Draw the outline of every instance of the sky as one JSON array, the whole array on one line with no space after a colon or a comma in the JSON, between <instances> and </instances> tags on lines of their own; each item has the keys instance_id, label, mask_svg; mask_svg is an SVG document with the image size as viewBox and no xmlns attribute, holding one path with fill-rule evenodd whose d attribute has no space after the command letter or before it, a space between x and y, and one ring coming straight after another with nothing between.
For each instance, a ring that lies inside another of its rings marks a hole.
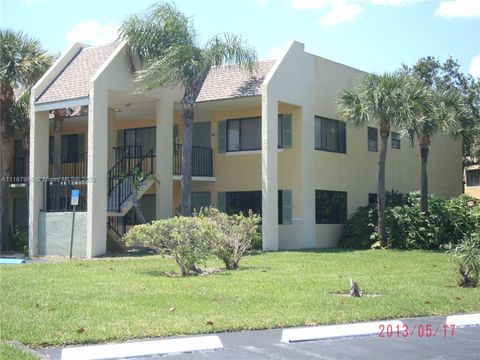
<instances>
[{"instance_id":1,"label":"sky","mask_svg":"<svg viewBox=\"0 0 480 360\"><path fill-rule=\"evenodd\" d=\"M397 70L402 64L412 65L421 57L434 56L443 61L450 55L459 61L462 70L480 78L480 0L175 0L177 7L192 19L200 35L199 42L204 43L213 35L226 32L239 34L255 48L260 59L279 57L293 39L304 43L306 51L365 71L378 73ZM92 45L107 43L115 39L119 24L129 15L143 12L157 1L151 0L0 0L0 27L21 31L40 40L42 46L54 55L64 52L72 42L80 42Z\"/></svg>"}]
</instances>

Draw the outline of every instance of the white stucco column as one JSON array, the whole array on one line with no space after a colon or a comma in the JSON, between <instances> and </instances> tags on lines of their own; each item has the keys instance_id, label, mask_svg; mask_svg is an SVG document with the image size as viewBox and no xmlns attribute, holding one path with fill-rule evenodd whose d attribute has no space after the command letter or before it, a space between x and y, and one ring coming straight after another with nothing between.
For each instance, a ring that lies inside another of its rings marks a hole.
<instances>
[{"instance_id":1,"label":"white stucco column","mask_svg":"<svg viewBox=\"0 0 480 360\"><path fill-rule=\"evenodd\" d=\"M276 98L268 95L266 90L262 96L262 228L263 244L262 246L264 251L274 251L278 250L278 159L278 132L278 102Z\"/></svg>"},{"instance_id":2,"label":"white stucco column","mask_svg":"<svg viewBox=\"0 0 480 360\"><path fill-rule=\"evenodd\" d=\"M35 112L33 108L33 99L36 99L33 91L31 97L32 100L30 130L30 147L29 170L29 176L31 181L28 183L29 189L29 204L28 208L29 214L29 256L35 256L39 255L39 235L38 231L39 223L39 213L43 205L43 197L44 183L39 180L48 176L48 169L49 165L48 161L49 127L49 111Z\"/></svg>"},{"instance_id":3,"label":"white stucco column","mask_svg":"<svg viewBox=\"0 0 480 360\"><path fill-rule=\"evenodd\" d=\"M314 139L315 135L314 120L314 114L313 105L304 105L301 112L302 116L301 121L301 131L302 175L302 186L303 222L303 242L302 247L307 248L312 248L316 247L315 203L315 150Z\"/></svg>"},{"instance_id":4,"label":"white stucco column","mask_svg":"<svg viewBox=\"0 0 480 360\"><path fill-rule=\"evenodd\" d=\"M114 165L115 161L115 153L114 149L117 145L117 128L116 124L115 111L113 108L109 108L108 111L108 147L107 172Z\"/></svg>"},{"instance_id":5,"label":"white stucco column","mask_svg":"<svg viewBox=\"0 0 480 360\"><path fill-rule=\"evenodd\" d=\"M108 99L108 92L106 88L95 82L91 85L89 98L88 129L88 169L87 174L88 178L87 203L87 236L86 253L88 258L104 254L106 251L106 240L107 182L108 140Z\"/></svg>"},{"instance_id":6,"label":"white stucco column","mask_svg":"<svg viewBox=\"0 0 480 360\"><path fill-rule=\"evenodd\" d=\"M166 98L161 99L156 102L156 149L155 170L156 176L159 181L156 185L156 219L172 217L173 209L173 100Z\"/></svg>"}]
</instances>

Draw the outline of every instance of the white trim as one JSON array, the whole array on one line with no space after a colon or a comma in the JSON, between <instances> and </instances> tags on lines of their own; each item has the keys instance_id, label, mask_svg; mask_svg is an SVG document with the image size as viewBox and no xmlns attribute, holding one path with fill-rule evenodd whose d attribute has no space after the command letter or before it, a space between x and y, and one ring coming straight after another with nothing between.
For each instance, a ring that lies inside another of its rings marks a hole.
<instances>
[{"instance_id":1,"label":"white trim","mask_svg":"<svg viewBox=\"0 0 480 360\"><path fill-rule=\"evenodd\" d=\"M282 331L282 337L281 342L286 343L310 341L325 339L372 335L379 334L381 330L381 327L384 327L386 332L387 326L391 326L395 330L398 326L401 330L404 324L398 320L394 320L390 321L384 321L346 324L311 327L288 329Z\"/></svg>"},{"instance_id":2,"label":"white trim","mask_svg":"<svg viewBox=\"0 0 480 360\"><path fill-rule=\"evenodd\" d=\"M54 102L38 103L34 104L34 110L38 112L39 111L47 111L61 108L81 106L85 105L89 106L89 96L79 98L71 99L55 101Z\"/></svg>"},{"instance_id":3,"label":"white trim","mask_svg":"<svg viewBox=\"0 0 480 360\"><path fill-rule=\"evenodd\" d=\"M227 151L224 153L228 156L246 155L250 155L261 154L262 152L261 148L260 150L255 150L237 151ZM284 151L283 147L276 150L279 153Z\"/></svg>"},{"instance_id":4,"label":"white trim","mask_svg":"<svg viewBox=\"0 0 480 360\"><path fill-rule=\"evenodd\" d=\"M196 176L192 176L192 181L203 181L212 182L216 181L216 177L206 177ZM182 180L181 179L181 176L179 175L173 175L173 180L178 181Z\"/></svg>"},{"instance_id":5,"label":"white trim","mask_svg":"<svg viewBox=\"0 0 480 360\"><path fill-rule=\"evenodd\" d=\"M446 319L446 324L449 325L459 326L476 325L480 325L480 312L475 314L456 315L448 316Z\"/></svg>"},{"instance_id":6,"label":"white trim","mask_svg":"<svg viewBox=\"0 0 480 360\"><path fill-rule=\"evenodd\" d=\"M107 59L100 67L95 73L90 80L90 83L93 84L99 77L102 73L109 65L118 54L119 52L123 50L127 43L126 41L122 41L119 45L110 55Z\"/></svg>"},{"instance_id":7,"label":"white trim","mask_svg":"<svg viewBox=\"0 0 480 360\"><path fill-rule=\"evenodd\" d=\"M201 336L194 337L148 341L128 342L120 344L115 344L97 345L73 347L63 349L61 355L61 360L79 360L110 359L151 356L156 355L163 355L223 349L223 344L218 336Z\"/></svg>"}]
</instances>

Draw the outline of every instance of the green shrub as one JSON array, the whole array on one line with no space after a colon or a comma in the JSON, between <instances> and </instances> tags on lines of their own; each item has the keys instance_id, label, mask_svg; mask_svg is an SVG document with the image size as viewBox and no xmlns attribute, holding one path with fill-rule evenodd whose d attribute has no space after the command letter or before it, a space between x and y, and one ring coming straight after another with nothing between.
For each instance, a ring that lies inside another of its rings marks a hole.
<instances>
[{"instance_id":1,"label":"green shrub","mask_svg":"<svg viewBox=\"0 0 480 360\"><path fill-rule=\"evenodd\" d=\"M377 207L373 205L363 207L359 207L343 225L339 243L340 247L356 249L369 249L376 240L374 235L376 230Z\"/></svg>"},{"instance_id":2,"label":"green shrub","mask_svg":"<svg viewBox=\"0 0 480 360\"><path fill-rule=\"evenodd\" d=\"M240 260L244 253L252 248L254 242L258 236L258 225L260 222L260 216L253 214L251 210L246 217L241 212L238 214L228 215L212 207L201 209L200 213L193 215L201 218L205 218L211 220L215 223L215 236L212 238L213 242L213 253L217 256L224 262L227 269L237 269Z\"/></svg>"},{"instance_id":3,"label":"green shrub","mask_svg":"<svg viewBox=\"0 0 480 360\"><path fill-rule=\"evenodd\" d=\"M459 286L464 287L476 287L478 283L480 275L480 237L477 232L463 239L461 243L456 245L450 244L443 246L448 250L446 251L459 260L459 271L461 278L459 282Z\"/></svg>"},{"instance_id":4,"label":"green shrub","mask_svg":"<svg viewBox=\"0 0 480 360\"><path fill-rule=\"evenodd\" d=\"M12 232L11 230L10 236L11 240L11 245L13 250L28 254L28 231L21 227L15 226L15 227Z\"/></svg>"},{"instance_id":5,"label":"green shrub","mask_svg":"<svg viewBox=\"0 0 480 360\"><path fill-rule=\"evenodd\" d=\"M139 246L143 246L148 247L160 253L169 255L173 257L180 269L182 276L201 272L197 265L203 262L207 259L211 252L212 245L211 240L215 234L215 226L214 222L207 218L193 217L184 217L180 216L168 219L154 221L148 224L139 225L132 227L124 237L125 245L132 247Z\"/></svg>"},{"instance_id":6,"label":"green shrub","mask_svg":"<svg viewBox=\"0 0 480 360\"><path fill-rule=\"evenodd\" d=\"M422 213L420 209L420 192L414 192L405 196L392 191L386 197L386 228L389 247L404 249L437 249L443 244L448 243L457 244L477 230L480 225L480 202L465 195L446 200L434 195L429 195L429 215ZM344 247L366 249L371 247L376 240L377 206L373 205L365 207L358 208L352 216L343 224L340 245Z\"/></svg>"}]
</instances>

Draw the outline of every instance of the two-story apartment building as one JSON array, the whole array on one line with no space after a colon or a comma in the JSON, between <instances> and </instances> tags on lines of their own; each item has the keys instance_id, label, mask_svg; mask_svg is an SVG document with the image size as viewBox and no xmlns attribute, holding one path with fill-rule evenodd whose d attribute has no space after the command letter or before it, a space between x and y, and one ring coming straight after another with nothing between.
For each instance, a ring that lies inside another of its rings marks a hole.
<instances>
[{"instance_id":1,"label":"two-story apartment building","mask_svg":"<svg viewBox=\"0 0 480 360\"><path fill-rule=\"evenodd\" d=\"M262 214L263 249L268 250L332 247L337 244L341 223L358 207L375 200L379 137L378 130L373 126L355 128L337 120L336 99L342 89L355 85L365 73L355 69L305 52L303 44L293 42L280 59L260 61L256 70L252 74L237 66L212 68L199 90L195 112L193 143L193 207L213 205L228 212L253 210ZM33 89L29 177L29 235L30 255L67 254L70 239L72 214L69 199L71 187L80 189L81 199L78 209L74 234L74 253L79 256L90 257L105 254L108 240L119 236L136 222L132 206L134 193L138 196L147 220L172 217L180 204L180 170L182 137L181 88L163 88L137 93L128 65L125 44L91 47L75 44L58 60ZM462 168L461 143L439 134L434 138L429 165L431 191L446 197L462 193ZM413 148L392 131L387 158L387 188L406 192L419 189L420 167L417 148ZM49 176L49 138L53 133L49 112L55 108L84 108L64 121L62 143L62 177L83 177L75 183L68 179L41 181ZM155 174L158 181L146 180L133 192L131 171L137 167L145 174Z\"/></svg>"}]
</instances>

